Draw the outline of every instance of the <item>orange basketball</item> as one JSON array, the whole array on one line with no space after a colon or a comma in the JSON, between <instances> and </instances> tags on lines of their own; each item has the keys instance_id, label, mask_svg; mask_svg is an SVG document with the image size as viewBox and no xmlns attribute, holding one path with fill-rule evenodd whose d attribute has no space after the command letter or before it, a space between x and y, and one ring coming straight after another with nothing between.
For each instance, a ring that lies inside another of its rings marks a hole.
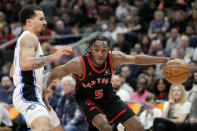
<instances>
[{"instance_id":1,"label":"orange basketball","mask_svg":"<svg viewBox=\"0 0 197 131\"><path fill-rule=\"evenodd\" d=\"M171 60L166 63L163 68L163 72L165 79L169 82L173 84L180 84L186 82L190 75L190 71L188 67L188 65L184 60L178 59L173 59L175 60Z\"/></svg>"}]
</instances>

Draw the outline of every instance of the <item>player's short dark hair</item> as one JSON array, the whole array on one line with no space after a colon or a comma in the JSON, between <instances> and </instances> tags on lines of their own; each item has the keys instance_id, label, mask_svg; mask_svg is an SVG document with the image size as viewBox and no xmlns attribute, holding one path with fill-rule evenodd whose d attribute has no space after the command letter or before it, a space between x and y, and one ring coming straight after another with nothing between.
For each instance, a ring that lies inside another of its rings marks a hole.
<instances>
[{"instance_id":1,"label":"player's short dark hair","mask_svg":"<svg viewBox=\"0 0 197 131\"><path fill-rule=\"evenodd\" d=\"M87 53L92 45L95 44L96 41L98 40L102 41L106 41L111 52L112 47L111 46L110 40L105 36L100 34L98 35L92 39L90 41L87 48L86 48L85 52Z\"/></svg>"},{"instance_id":2,"label":"player's short dark hair","mask_svg":"<svg viewBox=\"0 0 197 131\"><path fill-rule=\"evenodd\" d=\"M35 11L41 11L43 10L39 7L35 5L27 5L29 6L25 6L24 9L23 7L19 13L19 20L23 26L24 25L26 24L26 20L31 18L35 16Z\"/></svg>"}]
</instances>

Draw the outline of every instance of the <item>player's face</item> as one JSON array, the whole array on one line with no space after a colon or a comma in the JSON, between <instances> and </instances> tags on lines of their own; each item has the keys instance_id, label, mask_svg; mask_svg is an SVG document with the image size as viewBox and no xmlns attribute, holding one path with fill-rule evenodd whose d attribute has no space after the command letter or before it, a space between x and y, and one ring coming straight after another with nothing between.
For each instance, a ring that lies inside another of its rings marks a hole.
<instances>
[{"instance_id":1,"label":"player's face","mask_svg":"<svg viewBox=\"0 0 197 131\"><path fill-rule=\"evenodd\" d=\"M182 92L179 86L175 86L172 90L172 95L174 99L174 100L179 101L181 99L182 93Z\"/></svg>"},{"instance_id":2,"label":"player's face","mask_svg":"<svg viewBox=\"0 0 197 131\"><path fill-rule=\"evenodd\" d=\"M45 14L41 11L35 11L35 15L32 19L31 17L31 21L32 27L35 32L35 33L39 34L39 33L44 31L46 27L46 21L44 15Z\"/></svg>"},{"instance_id":3,"label":"player's face","mask_svg":"<svg viewBox=\"0 0 197 131\"><path fill-rule=\"evenodd\" d=\"M90 47L90 50L92 55L91 60L93 64L93 65L98 67L104 64L105 60L106 59L109 52L109 47L106 41L102 41L98 40Z\"/></svg>"}]
</instances>

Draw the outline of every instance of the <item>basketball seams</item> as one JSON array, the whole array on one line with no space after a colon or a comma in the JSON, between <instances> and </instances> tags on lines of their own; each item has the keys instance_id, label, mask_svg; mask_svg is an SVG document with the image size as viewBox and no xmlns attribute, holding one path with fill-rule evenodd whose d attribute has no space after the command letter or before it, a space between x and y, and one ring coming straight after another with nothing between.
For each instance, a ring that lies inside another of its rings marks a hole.
<instances>
[{"instance_id":1,"label":"basketball seams","mask_svg":"<svg viewBox=\"0 0 197 131\"><path fill-rule=\"evenodd\" d=\"M174 76L168 77L170 76L164 76L167 78L179 77L179 76L187 74L185 75L189 75L189 72L184 72L184 73Z\"/></svg>"},{"instance_id":2,"label":"basketball seams","mask_svg":"<svg viewBox=\"0 0 197 131\"><path fill-rule=\"evenodd\" d=\"M185 82L189 78L190 72L188 64L183 60L179 59L174 59L176 60L172 60L165 64L162 70L163 70L163 74L166 80L170 82L171 83L176 84L180 84Z\"/></svg>"}]
</instances>

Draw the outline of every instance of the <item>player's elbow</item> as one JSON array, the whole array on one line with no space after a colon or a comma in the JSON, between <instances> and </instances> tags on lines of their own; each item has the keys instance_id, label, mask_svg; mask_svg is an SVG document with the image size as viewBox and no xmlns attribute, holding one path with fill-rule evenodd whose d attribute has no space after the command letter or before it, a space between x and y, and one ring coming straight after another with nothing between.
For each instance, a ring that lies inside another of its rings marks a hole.
<instances>
[{"instance_id":1,"label":"player's elbow","mask_svg":"<svg viewBox=\"0 0 197 131\"><path fill-rule=\"evenodd\" d=\"M13 77L13 73L10 69L9 75L12 79Z\"/></svg>"}]
</instances>

